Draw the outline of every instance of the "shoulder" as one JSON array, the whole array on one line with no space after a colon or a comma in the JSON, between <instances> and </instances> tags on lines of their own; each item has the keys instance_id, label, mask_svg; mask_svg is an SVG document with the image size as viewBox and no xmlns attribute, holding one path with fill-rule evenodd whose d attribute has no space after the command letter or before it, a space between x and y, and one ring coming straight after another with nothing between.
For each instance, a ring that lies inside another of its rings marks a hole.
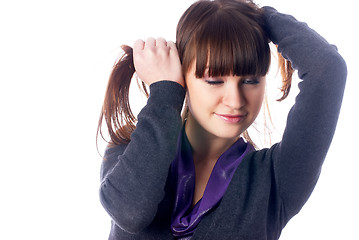
<instances>
[{"instance_id":1,"label":"shoulder","mask_svg":"<svg viewBox=\"0 0 359 240\"><path fill-rule=\"evenodd\" d=\"M118 145L111 143L109 143L106 148L105 150L104 161L106 161L111 158L115 155L119 155L123 153L126 148L128 144L118 144Z\"/></svg>"},{"instance_id":2,"label":"shoulder","mask_svg":"<svg viewBox=\"0 0 359 240\"><path fill-rule=\"evenodd\" d=\"M269 182L269 179L275 177L276 167L277 163L276 162L279 143L277 143L272 146L273 147L260 149L247 154L244 158L242 162L237 169L236 174L241 179L245 178L249 181L257 181L261 182L264 181Z\"/></svg>"},{"instance_id":3,"label":"shoulder","mask_svg":"<svg viewBox=\"0 0 359 240\"><path fill-rule=\"evenodd\" d=\"M278 149L278 145L281 143L276 143L269 148L265 148L254 151L250 153L245 157L245 161L247 161L252 164L256 164L268 162L272 162L273 158L274 159Z\"/></svg>"},{"instance_id":4,"label":"shoulder","mask_svg":"<svg viewBox=\"0 0 359 240\"><path fill-rule=\"evenodd\" d=\"M246 155L241 163L238 167L232 180L239 182L247 182L248 184L256 182L270 182L269 179L273 177L275 165L274 161L276 153L277 145L279 144L275 144L270 148L266 148L258 150L251 152Z\"/></svg>"}]
</instances>

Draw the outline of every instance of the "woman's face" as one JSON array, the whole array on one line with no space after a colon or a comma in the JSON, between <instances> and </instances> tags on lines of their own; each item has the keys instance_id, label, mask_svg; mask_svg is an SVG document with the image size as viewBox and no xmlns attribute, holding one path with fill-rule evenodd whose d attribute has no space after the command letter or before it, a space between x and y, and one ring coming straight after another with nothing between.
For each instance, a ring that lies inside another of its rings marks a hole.
<instances>
[{"instance_id":1,"label":"woman's face","mask_svg":"<svg viewBox=\"0 0 359 240\"><path fill-rule=\"evenodd\" d=\"M230 139L235 139L251 125L257 117L262 105L265 88L265 76L232 76L210 77L206 74L202 79L195 76L195 61L185 76L187 88L187 97L190 114L187 120L187 124L191 124L208 134L216 137Z\"/></svg>"}]
</instances>

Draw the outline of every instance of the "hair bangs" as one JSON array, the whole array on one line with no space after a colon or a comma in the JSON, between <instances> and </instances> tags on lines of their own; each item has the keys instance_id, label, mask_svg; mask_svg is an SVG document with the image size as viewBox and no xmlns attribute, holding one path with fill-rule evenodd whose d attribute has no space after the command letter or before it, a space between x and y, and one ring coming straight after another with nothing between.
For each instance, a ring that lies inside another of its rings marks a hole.
<instances>
[{"instance_id":1,"label":"hair bangs","mask_svg":"<svg viewBox=\"0 0 359 240\"><path fill-rule=\"evenodd\" d=\"M224 9L223 12L219 11L202 24L194 33L187 47L186 52L184 58L187 62L188 67L195 59L196 63L196 67L195 71L196 77L201 78L206 74L211 77L228 75L245 76L251 75L260 76L266 75L269 69L270 63L270 51L267 37L260 25L253 19L242 14L227 12Z\"/></svg>"}]
</instances>

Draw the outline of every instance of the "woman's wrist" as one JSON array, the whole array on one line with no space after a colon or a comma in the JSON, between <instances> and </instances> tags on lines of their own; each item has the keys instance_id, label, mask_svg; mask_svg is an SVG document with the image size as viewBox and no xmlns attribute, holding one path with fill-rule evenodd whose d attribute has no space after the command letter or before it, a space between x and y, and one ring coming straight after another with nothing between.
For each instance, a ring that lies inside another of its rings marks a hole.
<instances>
[{"instance_id":1,"label":"woman's wrist","mask_svg":"<svg viewBox=\"0 0 359 240\"><path fill-rule=\"evenodd\" d=\"M149 103L162 104L170 105L181 111L185 96L186 92L184 87L180 84L174 81L166 80L162 80L152 83L150 86L150 92Z\"/></svg>"}]
</instances>

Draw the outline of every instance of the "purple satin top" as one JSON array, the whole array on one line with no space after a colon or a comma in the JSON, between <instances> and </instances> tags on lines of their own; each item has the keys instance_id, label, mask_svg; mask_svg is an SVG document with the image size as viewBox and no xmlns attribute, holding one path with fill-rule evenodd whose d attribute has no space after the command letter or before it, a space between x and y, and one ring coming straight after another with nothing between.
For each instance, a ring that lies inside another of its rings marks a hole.
<instances>
[{"instance_id":1,"label":"purple satin top","mask_svg":"<svg viewBox=\"0 0 359 240\"><path fill-rule=\"evenodd\" d=\"M203 216L218 205L224 194L237 168L246 154L255 150L253 146L249 143L244 142L241 137L225 152L218 159L212 171L202 198L191 210L195 186L195 169L192 154L191 146L186 135L183 127L182 132L179 137L176 156L171 165L171 181L175 191L174 206L171 221L171 229L173 236L179 239L190 239Z\"/></svg>"}]
</instances>

